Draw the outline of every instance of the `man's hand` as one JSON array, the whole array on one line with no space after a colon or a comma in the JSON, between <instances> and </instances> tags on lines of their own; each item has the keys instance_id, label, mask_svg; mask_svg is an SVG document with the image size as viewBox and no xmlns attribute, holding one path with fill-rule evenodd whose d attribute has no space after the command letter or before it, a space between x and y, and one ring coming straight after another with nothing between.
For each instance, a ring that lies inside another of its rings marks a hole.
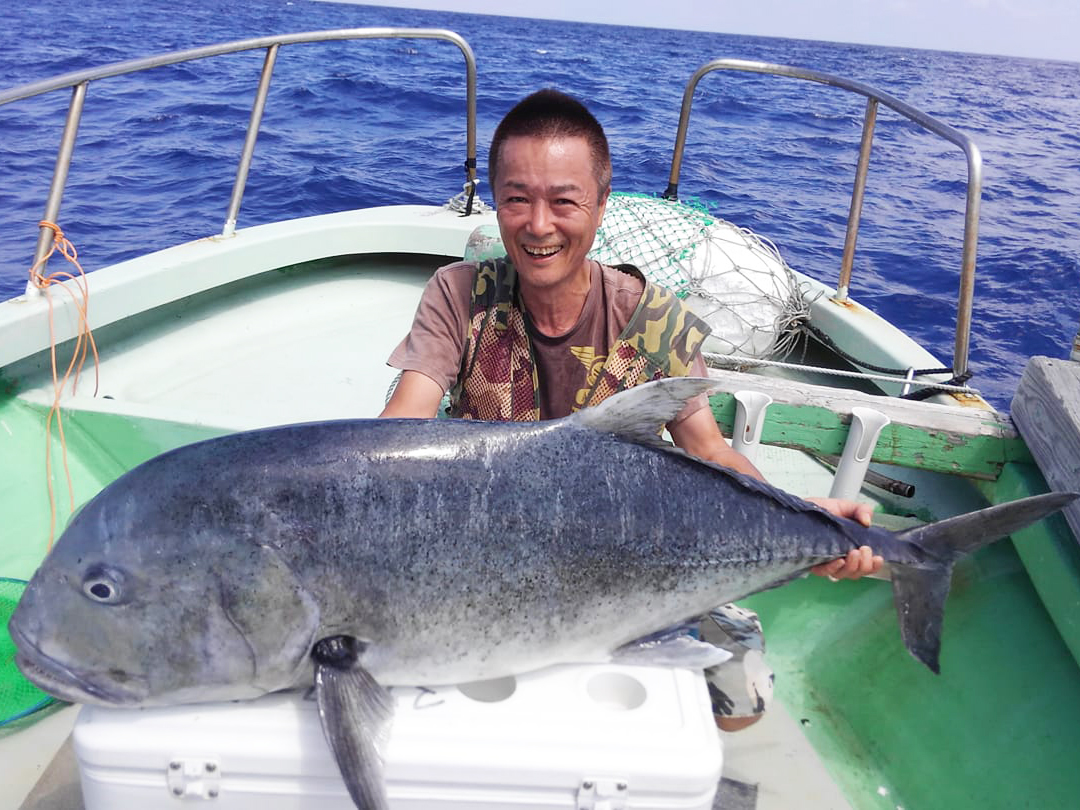
<instances>
[{"instance_id":1,"label":"man's hand","mask_svg":"<svg viewBox=\"0 0 1080 810\"><path fill-rule=\"evenodd\" d=\"M829 577L835 580L844 579L858 579L865 575L877 573L883 565L883 557L874 554L870 546L863 546L858 549L850 551L846 557L820 564L811 568L811 572L819 576ZM805 499L837 516L851 519L865 526L871 525L872 507L867 504L832 498L819 498L814 497Z\"/></svg>"}]
</instances>

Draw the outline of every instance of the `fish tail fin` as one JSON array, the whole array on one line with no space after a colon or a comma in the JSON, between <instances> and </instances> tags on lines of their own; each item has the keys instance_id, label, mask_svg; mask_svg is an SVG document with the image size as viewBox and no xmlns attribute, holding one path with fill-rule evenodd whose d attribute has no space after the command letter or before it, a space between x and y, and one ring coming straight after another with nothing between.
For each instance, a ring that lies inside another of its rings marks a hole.
<instances>
[{"instance_id":1,"label":"fish tail fin","mask_svg":"<svg viewBox=\"0 0 1080 810\"><path fill-rule=\"evenodd\" d=\"M918 564L891 563L893 589L903 642L911 654L935 673L940 673L939 657L944 606L949 590L954 563L960 558L1039 520L1061 509L1079 496L1075 493L1048 493L997 505L898 533L898 539L916 544L926 552L926 560Z\"/></svg>"}]
</instances>

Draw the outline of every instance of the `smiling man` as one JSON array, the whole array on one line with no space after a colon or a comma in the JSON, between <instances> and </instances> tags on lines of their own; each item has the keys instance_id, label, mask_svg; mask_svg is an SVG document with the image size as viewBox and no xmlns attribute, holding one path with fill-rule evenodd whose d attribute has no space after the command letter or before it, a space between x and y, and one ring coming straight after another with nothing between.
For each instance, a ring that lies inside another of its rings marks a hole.
<instances>
[{"instance_id":1,"label":"smiling man","mask_svg":"<svg viewBox=\"0 0 1080 810\"><path fill-rule=\"evenodd\" d=\"M390 356L389 364L403 371L381 417L434 417L446 390L450 390L450 415L492 421L553 419L594 404L619 391L658 377L708 374L699 349L710 328L667 290L649 282L634 266L607 267L587 257L601 222L610 191L611 163L607 139L600 124L579 101L550 88L528 96L511 110L496 129L489 154L489 174L506 258L481 262L460 262L438 269L424 290L411 331ZM771 673L761 661L760 627L754 614L726 605L702 631L735 653L735 661L708 675L719 727L733 731L760 717L771 693ZM759 471L724 440L703 394L688 403L667 427L674 443L691 454L761 479ZM867 547L814 569L817 574L854 579L880 569L882 560ZM851 502L814 499L831 512L869 524L870 507Z\"/></svg>"},{"instance_id":2,"label":"smiling man","mask_svg":"<svg viewBox=\"0 0 1080 810\"><path fill-rule=\"evenodd\" d=\"M425 290L411 331L389 360L404 373L382 416L434 416L445 391L451 390L451 415L473 418L529 420L561 417L641 382L663 376L708 374L698 349L709 328L668 291L649 283L633 266L607 267L587 258L610 193L611 163L604 129L580 102L555 90L542 90L524 99L510 111L496 130L489 154L489 172L506 259L480 264L460 263L439 269ZM675 443L692 454L758 477L759 472L723 440L704 395L691 402L667 427Z\"/></svg>"}]
</instances>

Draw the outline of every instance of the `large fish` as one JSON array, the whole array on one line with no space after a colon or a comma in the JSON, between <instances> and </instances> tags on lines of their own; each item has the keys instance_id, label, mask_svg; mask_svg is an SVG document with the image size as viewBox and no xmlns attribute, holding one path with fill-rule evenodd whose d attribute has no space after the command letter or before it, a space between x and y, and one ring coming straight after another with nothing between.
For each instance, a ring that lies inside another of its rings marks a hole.
<instances>
[{"instance_id":1,"label":"large fish","mask_svg":"<svg viewBox=\"0 0 1080 810\"><path fill-rule=\"evenodd\" d=\"M902 636L912 654L936 672L943 607L955 558L1064 506L1074 494L1038 496L896 534L839 519L791 495L662 445L655 431L710 382L684 378L642 385L565 419L531 424L433 420L355 420L288 426L226 436L167 452L120 477L79 511L27 588L10 624L21 670L44 690L69 701L131 707L252 697L315 682L324 729L353 799L362 808L386 807L377 742L389 725L390 704L382 685L452 684L525 672L556 663L642 659L701 666L710 661L710 648L676 635L635 642L722 604L775 585L866 543L891 563Z\"/></svg>"}]
</instances>

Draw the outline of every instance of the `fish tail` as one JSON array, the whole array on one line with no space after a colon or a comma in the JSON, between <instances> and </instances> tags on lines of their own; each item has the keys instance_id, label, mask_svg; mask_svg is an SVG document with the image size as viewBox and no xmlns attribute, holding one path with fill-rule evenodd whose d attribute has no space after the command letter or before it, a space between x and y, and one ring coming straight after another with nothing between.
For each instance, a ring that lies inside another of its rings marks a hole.
<instances>
[{"instance_id":1,"label":"fish tail","mask_svg":"<svg viewBox=\"0 0 1080 810\"><path fill-rule=\"evenodd\" d=\"M919 564L890 563L894 595L903 641L910 653L935 673L940 673L939 659L944 606L949 590L953 567L958 559L986 545L1004 537L1061 509L1079 496L1075 493L1051 493L1025 498L907 530L897 534L897 539L917 544L926 554L926 559Z\"/></svg>"}]
</instances>

